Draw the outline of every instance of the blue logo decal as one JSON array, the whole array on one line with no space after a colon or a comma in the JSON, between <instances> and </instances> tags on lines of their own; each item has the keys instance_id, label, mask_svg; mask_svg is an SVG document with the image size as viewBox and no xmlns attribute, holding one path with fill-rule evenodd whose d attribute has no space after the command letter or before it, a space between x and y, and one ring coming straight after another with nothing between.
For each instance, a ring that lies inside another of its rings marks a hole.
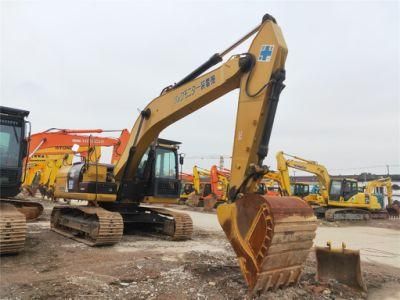
<instances>
[{"instance_id":1,"label":"blue logo decal","mask_svg":"<svg viewBox=\"0 0 400 300\"><path fill-rule=\"evenodd\" d=\"M274 45L262 45L261 48L258 59L258 61L269 62L271 59L273 52Z\"/></svg>"}]
</instances>

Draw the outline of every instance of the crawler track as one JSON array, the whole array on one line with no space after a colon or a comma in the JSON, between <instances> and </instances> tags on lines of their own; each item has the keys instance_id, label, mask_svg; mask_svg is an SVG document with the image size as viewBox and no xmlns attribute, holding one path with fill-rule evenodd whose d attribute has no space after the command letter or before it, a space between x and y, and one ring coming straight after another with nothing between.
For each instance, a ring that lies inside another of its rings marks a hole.
<instances>
[{"instance_id":1,"label":"crawler track","mask_svg":"<svg viewBox=\"0 0 400 300\"><path fill-rule=\"evenodd\" d=\"M119 242L123 234L123 222L122 217L119 213L111 212L99 207L82 207L58 206L53 208L51 219L51 229L58 233L91 246L112 245Z\"/></svg>"},{"instance_id":2,"label":"crawler track","mask_svg":"<svg viewBox=\"0 0 400 300\"><path fill-rule=\"evenodd\" d=\"M165 222L163 233L170 236L174 240L186 240L191 238L193 231L193 223L191 218L188 214L179 212L172 211L167 209L159 208L151 208L151 211L155 212L162 215L172 218L171 222Z\"/></svg>"},{"instance_id":3,"label":"crawler track","mask_svg":"<svg viewBox=\"0 0 400 300\"><path fill-rule=\"evenodd\" d=\"M325 213L325 219L332 222L335 221L357 221L370 220L371 218L371 214L369 211L361 209L343 208L338 208L336 209L327 209Z\"/></svg>"},{"instance_id":4,"label":"crawler track","mask_svg":"<svg viewBox=\"0 0 400 300\"><path fill-rule=\"evenodd\" d=\"M24 247L26 238L26 220L25 216L16 209L13 205L4 203L0 203L0 254L6 254L17 253L21 251Z\"/></svg>"}]
</instances>

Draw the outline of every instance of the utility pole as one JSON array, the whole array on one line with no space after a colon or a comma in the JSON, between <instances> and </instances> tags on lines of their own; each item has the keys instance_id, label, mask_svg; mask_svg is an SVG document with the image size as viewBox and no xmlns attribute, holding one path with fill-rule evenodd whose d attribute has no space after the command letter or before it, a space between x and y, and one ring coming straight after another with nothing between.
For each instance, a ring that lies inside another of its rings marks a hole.
<instances>
[{"instance_id":1,"label":"utility pole","mask_svg":"<svg viewBox=\"0 0 400 300\"><path fill-rule=\"evenodd\" d=\"M387 171L387 176L391 175L390 174L389 165L386 165Z\"/></svg>"},{"instance_id":2,"label":"utility pole","mask_svg":"<svg viewBox=\"0 0 400 300\"><path fill-rule=\"evenodd\" d=\"M222 170L224 169L224 159L223 155L220 156L219 165L219 169Z\"/></svg>"}]
</instances>

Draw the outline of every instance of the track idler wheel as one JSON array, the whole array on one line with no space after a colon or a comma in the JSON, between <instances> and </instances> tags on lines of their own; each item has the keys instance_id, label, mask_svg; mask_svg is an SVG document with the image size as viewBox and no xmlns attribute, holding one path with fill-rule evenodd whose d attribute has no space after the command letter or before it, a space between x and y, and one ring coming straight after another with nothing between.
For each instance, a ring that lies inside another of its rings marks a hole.
<instances>
[{"instance_id":1,"label":"track idler wheel","mask_svg":"<svg viewBox=\"0 0 400 300\"><path fill-rule=\"evenodd\" d=\"M217 213L219 221L239 260L240 268L249 287L253 294L258 294L269 289L274 289L298 282L305 262L312 247L317 226L315 217L312 208L304 201L296 197L278 197L255 194L246 194L232 204L222 204L218 206Z\"/></svg>"}]
</instances>

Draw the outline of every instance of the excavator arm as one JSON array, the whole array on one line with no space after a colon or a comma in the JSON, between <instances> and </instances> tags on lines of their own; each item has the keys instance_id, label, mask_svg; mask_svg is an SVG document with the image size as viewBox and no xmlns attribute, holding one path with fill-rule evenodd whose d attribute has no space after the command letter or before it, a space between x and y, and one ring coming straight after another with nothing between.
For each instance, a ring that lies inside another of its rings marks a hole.
<instances>
[{"instance_id":1,"label":"excavator arm","mask_svg":"<svg viewBox=\"0 0 400 300\"><path fill-rule=\"evenodd\" d=\"M330 177L327 169L323 166L314 161L307 160L299 157L290 155L280 151L276 154L277 168L281 175L282 181L282 187L290 196L290 186L289 167L316 175L320 184L320 193L325 200L329 199ZM285 155L292 158L293 159L286 159Z\"/></svg>"},{"instance_id":2,"label":"excavator arm","mask_svg":"<svg viewBox=\"0 0 400 300\"><path fill-rule=\"evenodd\" d=\"M247 54L234 55L219 67L214 70L196 78L192 78L206 68L222 60L222 56L233 47L219 54L214 55L210 60L177 84L164 90L162 94L151 102L142 112L131 131L131 135L126 148L114 170L116 181L127 184L133 180L141 158L149 146L158 136L163 129L236 88L240 88L239 104L237 114L232 163L230 185L233 192L231 198L237 197L238 193L247 191L263 176L262 162L268 151L268 145L280 92L284 88L283 81L285 77L284 64L287 54L287 48L280 29L273 18L268 14L258 26L238 42L234 46L256 33Z\"/></svg>"}]
</instances>

